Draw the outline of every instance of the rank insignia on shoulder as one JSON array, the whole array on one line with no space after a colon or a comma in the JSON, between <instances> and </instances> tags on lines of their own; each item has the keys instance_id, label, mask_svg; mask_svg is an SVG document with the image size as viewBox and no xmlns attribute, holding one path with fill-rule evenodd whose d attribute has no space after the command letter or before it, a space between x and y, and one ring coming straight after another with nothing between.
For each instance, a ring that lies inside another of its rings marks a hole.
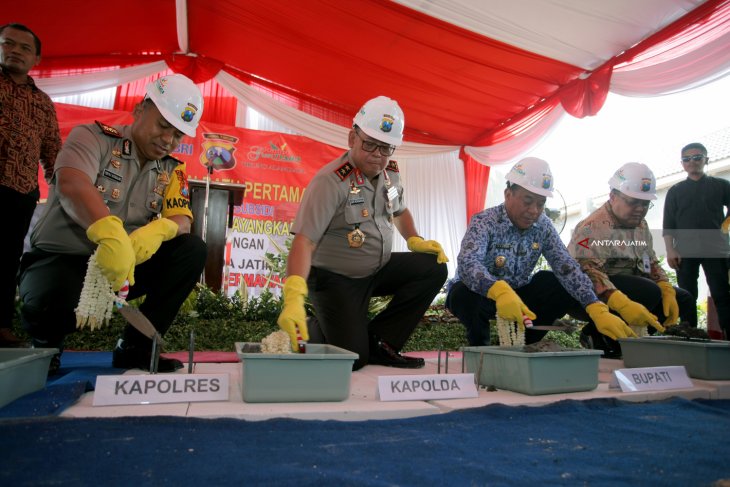
<instances>
[{"instance_id":1,"label":"rank insignia on shoulder","mask_svg":"<svg viewBox=\"0 0 730 487\"><path fill-rule=\"evenodd\" d=\"M348 162L345 162L345 163L336 169L335 172L342 182L343 181L344 181L354 169L352 165Z\"/></svg>"},{"instance_id":2,"label":"rank insignia on shoulder","mask_svg":"<svg viewBox=\"0 0 730 487\"><path fill-rule=\"evenodd\" d=\"M391 171L394 172L399 172L399 169L396 161L395 160L391 160L388 162L388 166L387 164L386 169Z\"/></svg>"},{"instance_id":3,"label":"rank insignia on shoulder","mask_svg":"<svg viewBox=\"0 0 730 487\"><path fill-rule=\"evenodd\" d=\"M121 138L123 137L120 131L113 127L105 124L103 122L96 120L95 122L105 135L117 138Z\"/></svg>"}]
</instances>

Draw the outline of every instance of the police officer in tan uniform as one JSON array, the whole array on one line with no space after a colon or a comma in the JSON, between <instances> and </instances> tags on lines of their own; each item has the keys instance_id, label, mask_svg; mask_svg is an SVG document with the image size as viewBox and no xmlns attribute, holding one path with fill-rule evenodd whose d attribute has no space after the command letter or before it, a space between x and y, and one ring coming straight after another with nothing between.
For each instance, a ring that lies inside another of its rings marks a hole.
<instances>
[{"instance_id":1,"label":"police officer in tan uniform","mask_svg":"<svg viewBox=\"0 0 730 487\"><path fill-rule=\"evenodd\" d=\"M289 333L293 350L297 350L298 335L304 340L309 339L304 302L307 293L314 307L318 329L313 338L360 354L352 368L356 370L369 363L404 368L418 368L424 365L423 359L405 356L399 353L446 279L448 260L438 242L421 238L403 198L403 188L397 163L388 159L403 140L404 116L395 100L381 96L367 101L354 118L354 125L348 136L349 151L322 168L308 185L292 228L295 237L288 257L287 278L283 289L284 305L278 321L281 328ZM392 296L392 301L372 319L368 319L368 308L371 296ZM405 238L412 253L391 253L394 228Z\"/></svg>"},{"instance_id":2,"label":"police officer in tan uniform","mask_svg":"<svg viewBox=\"0 0 730 487\"><path fill-rule=\"evenodd\" d=\"M203 240L190 233L192 218L185 165L169 155L176 149L184 135L194 137L203 109L203 96L193 82L182 75L170 75L147 85L146 98L135 107L133 124L114 128L101 123L79 126L73 129L57 158L49 202L31 235L31 250L23 256L20 277L21 315L23 324L37 347L55 347L62 351L64 337L75 330L77 307L90 255L96 251L96 263L117 292L127 281L130 285L128 299L147 296L140 309L152 322L160 334L164 334L197 281L205 265L207 250ZM127 326L113 353L113 366L121 368L150 368L151 341L131 326ZM181 361L160 357L158 372L170 372L182 367ZM51 363L51 373L60 366L60 352Z\"/></svg>"}]
</instances>

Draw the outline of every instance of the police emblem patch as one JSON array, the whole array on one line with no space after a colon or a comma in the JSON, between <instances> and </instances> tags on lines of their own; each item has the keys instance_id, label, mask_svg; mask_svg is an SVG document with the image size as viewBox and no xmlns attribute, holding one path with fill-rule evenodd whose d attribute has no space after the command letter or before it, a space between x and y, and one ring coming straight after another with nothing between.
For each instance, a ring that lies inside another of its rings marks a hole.
<instances>
[{"instance_id":1,"label":"police emblem patch","mask_svg":"<svg viewBox=\"0 0 730 487\"><path fill-rule=\"evenodd\" d=\"M383 114L383 117L380 124L380 130L387 133L391 131L395 120L393 116L388 114Z\"/></svg>"}]
</instances>

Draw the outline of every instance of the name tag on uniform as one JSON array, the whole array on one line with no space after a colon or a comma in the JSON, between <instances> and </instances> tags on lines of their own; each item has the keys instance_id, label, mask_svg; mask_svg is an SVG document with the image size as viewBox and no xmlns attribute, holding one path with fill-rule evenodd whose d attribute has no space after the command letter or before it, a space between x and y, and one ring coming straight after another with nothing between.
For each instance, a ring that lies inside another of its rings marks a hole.
<instances>
[{"instance_id":1,"label":"name tag on uniform","mask_svg":"<svg viewBox=\"0 0 730 487\"><path fill-rule=\"evenodd\" d=\"M365 200L363 196L357 196L359 197L354 197L349 199L348 202L350 206L364 204Z\"/></svg>"},{"instance_id":2,"label":"name tag on uniform","mask_svg":"<svg viewBox=\"0 0 730 487\"><path fill-rule=\"evenodd\" d=\"M121 182L122 180L122 176L106 169L103 172L103 176L113 180L117 182Z\"/></svg>"}]
</instances>

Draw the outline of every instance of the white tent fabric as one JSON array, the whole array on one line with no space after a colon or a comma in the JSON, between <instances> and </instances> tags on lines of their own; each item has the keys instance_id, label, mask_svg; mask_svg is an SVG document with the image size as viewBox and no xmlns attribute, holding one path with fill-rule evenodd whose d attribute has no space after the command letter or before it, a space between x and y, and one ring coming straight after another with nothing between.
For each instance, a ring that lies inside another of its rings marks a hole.
<instances>
[{"instance_id":1,"label":"white tent fabric","mask_svg":"<svg viewBox=\"0 0 730 487\"><path fill-rule=\"evenodd\" d=\"M154 62L120 69L106 70L74 75L43 78L35 78L36 85L51 97L67 96L96 91L101 89L114 87L148 77L167 69L167 64L163 61Z\"/></svg>"},{"instance_id":2,"label":"white tent fabric","mask_svg":"<svg viewBox=\"0 0 730 487\"><path fill-rule=\"evenodd\" d=\"M646 25L664 26L678 19L703 2L703 0L586 0L511 0L394 0L402 5L492 39L591 71L597 68L620 52L620 46L632 45L647 37Z\"/></svg>"}]
</instances>

